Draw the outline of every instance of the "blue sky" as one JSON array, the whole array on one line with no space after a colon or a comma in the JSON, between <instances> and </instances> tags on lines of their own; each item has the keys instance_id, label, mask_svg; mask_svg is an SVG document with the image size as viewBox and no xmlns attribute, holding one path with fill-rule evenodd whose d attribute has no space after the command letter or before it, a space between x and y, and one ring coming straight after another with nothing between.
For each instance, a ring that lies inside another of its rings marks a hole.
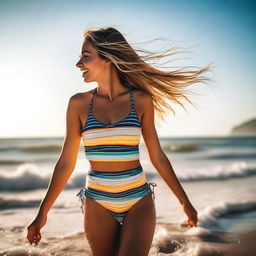
<instances>
[{"instance_id":1,"label":"blue sky","mask_svg":"<svg viewBox=\"0 0 256 256\"><path fill-rule=\"evenodd\" d=\"M192 100L198 106L199 110L186 103L187 112L177 106L173 106L176 112L176 116L169 115L164 123L157 126L159 136L226 136L233 126L250 119L256 117L255 83L256 37L254 29L256 25L256 1L218 1L214 0L202 1L183 1L179 0L171 1L66 1L26 1L0 0L0 32L1 36L0 45L0 84L1 88L0 105L0 137L39 136L65 136L65 121L66 109L69 98L77 92L83 92L93 88L96 84L85 84L81 76L81 72L75 67L81 48L83 31L89 27L113 26L123 33L129 43L139 43L159 37L164 37L174 41L169 46L175 46L187 48L193 52L180 56L188 59L168 63L179 66L188 65L202 67L212 62L216 67L214 71L208 74L214 81L213 87L209 88L202 84L191 86L202 96L193 96ZM150 45L140 46L151 50L168 47L168 42L164 41L159 41Z\"/></svg>"}]
</instances>

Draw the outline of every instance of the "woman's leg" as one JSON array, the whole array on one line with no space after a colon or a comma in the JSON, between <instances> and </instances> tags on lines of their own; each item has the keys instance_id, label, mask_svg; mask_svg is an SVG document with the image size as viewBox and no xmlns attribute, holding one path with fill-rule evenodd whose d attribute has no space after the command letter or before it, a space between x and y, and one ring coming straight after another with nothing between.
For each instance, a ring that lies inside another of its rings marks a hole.
<instances>
[{"instance_id":1,"label":"woman's leg","mask_svg":"<svg viewBox=\"0 0 256 256\"><path fill-rule=\"evenodd\" d=\"M118 256L147 256L149 252L152 243L156 222L156 214L154 200L152 196L152 192L151 192L145 196L136 203L129 211L124 220L121 231L120 236L120 246L118 252Z\"/></svg>"},{"instance_id":2,"label":"woman's leg","mask_svg":"<svg viewBox=\"0 0 256 256\"><path fill-rule=\"evenodd\" d=\"M104 207L94 200L88 197L85 197L84 202L84 228L88 242L92 251L93 256L107 256L105 255L113 256L117 255L117 253L119 242L120 232L121 226L119 223Z\"/></svg>"}]
</instances>

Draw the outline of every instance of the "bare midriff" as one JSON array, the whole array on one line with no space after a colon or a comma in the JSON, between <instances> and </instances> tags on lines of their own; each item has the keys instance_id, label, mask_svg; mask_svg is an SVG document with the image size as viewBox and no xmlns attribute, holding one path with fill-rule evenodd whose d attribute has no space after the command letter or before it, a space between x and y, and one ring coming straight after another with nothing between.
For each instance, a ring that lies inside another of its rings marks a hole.
<instances>
[{"instance_id":1,"label":"bare midriff","mask_svg":"<svg viewBox=\"0 0 256 256\"><path fill-rule=\"evenodd\" d=\"M111 161L99 161L101 162L93 161L89 161L91 166L91 169L97 171L110 171L108 172L120 171L129 169L133 169L141 165L139 160L135 160L133 161L121 161L117 162Z\"/></svg>"}]
</instances>

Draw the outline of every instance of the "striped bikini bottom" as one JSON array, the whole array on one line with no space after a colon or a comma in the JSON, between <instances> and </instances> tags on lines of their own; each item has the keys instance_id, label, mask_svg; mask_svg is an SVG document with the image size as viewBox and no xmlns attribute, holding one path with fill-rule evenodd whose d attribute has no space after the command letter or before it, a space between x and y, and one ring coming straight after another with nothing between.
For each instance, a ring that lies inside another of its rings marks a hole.
<instances>
[{"instance_id":1,"label":"striped bikini bottom","mask_svg":"<svg viewBox=\"0 0 256 256\"><path fill-rule=\"evenodd\" d=\"M84 196L86 196L96 201L109 211L112 216L121 224L123 224L123 221L128 212L130 208L134 205L141 199L148 194L152 192L152 197L155 201L154 186L158 185L155 183L148 183L145 174L141 165L133 169L118 171L109 172L103 171L97 171L90 169L87 175L85 188L82 188L77 195L81 203L81 208L83 213ZM152 187L151 189L150 184Z\"/></svg>"}]
</instances>

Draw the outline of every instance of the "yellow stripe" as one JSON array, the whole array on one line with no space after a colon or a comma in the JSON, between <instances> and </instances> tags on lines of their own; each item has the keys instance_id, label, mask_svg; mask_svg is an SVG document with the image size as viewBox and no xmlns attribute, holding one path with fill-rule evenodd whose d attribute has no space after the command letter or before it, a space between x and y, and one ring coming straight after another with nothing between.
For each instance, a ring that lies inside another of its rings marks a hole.
<instances>
[{"instance_id":1,"label":"yellow stripe","mask_svg":"<svg viewBox=\"0 0 256 256\"><path fill-rule=\"evenodd\" d=\"M142 175L139 179L134 182L118 186L113 187L96 184L88 184L88 187L91 188L100 190L106 192L116 193L125 191L131 189L139 187L145 184L146 182L146 178L145 173L142 173Z\"/></svg>"},{"instance_id":2,"label":"yellow stripe","mask_svg":"<svg viewBox=\"0 0 256 256\"><path fill-rule=\"evenodd\" d=\"M111 135L107 136L104 136L96 138L90 138L92 139L86 138L82 140L93 141L103 140L108 141L109 139L109 141L118 139L119 140L123 139L124 141L127 140L131 141L134 140L138 139L141 136L137 135Z\"/></svg>"},{"instance_id":3,"label":"yellow stripe","mask_svg":"<svg viewBox=\"0 0 256 256\"><path fill-rule=\"evenodd\" d=\"M138 199L134 201L126 204L122 206L118 206L112 205L109 203L99 201L97 201L101 204L106 208L112 211L120 213L123 212L127 211L141 199Z\"/></svg>"},{"instance_id":4,"label":"yellow stripe","mask_svg":"<svg viewBox=\"0 0 256 256\"><path fill-rule=\"evenodd\" d=\"M115 136L111 136L89 139L83 139L83 142L85 146L104 145L126 145L136 145L140 142L139 141L140 136L136 135L129 136L125 135L126 136L121 135L117 135Z\"/></svg>"}]
</instances>

